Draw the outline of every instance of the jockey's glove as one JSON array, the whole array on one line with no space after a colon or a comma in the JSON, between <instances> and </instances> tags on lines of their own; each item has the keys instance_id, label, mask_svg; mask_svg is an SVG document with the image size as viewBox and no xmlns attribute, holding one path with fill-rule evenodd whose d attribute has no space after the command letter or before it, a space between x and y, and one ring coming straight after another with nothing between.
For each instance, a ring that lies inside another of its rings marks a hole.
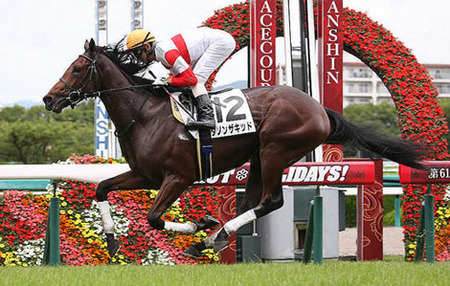
<instances>
[{"instance_id":1,"label":"jockey's glove","mask_svg":"<svg viewBox=\"0 0 450 286\"><path fill-rule=\"evenodd\" d=\"M163 86L168 85L167 80L166 78L162 77L160 78L156 78L153 83L153 85Z\"/></svg>"}]
</instances>

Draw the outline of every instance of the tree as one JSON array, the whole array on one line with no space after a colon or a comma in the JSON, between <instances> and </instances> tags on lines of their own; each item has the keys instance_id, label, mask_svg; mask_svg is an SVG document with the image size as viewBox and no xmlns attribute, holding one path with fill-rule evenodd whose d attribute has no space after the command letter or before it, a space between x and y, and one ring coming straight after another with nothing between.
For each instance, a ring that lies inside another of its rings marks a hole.
<instances>
[{"instance_id":1,"label":"tree","mask_svg":"<svg viewBox=\"0 0 450 286\"><path fill-rule=\"evenodd\" d=\"M46 111L43 106L34 106L27 110L20 106L16 105L12 107L3 108L0 112L0 162L6 163L15 162L20 162L25 164L32 163L49 163L67 159L72 153L81 154L89 154L93 152L94 146L94 105L92 100L84 104L80 104L76 109L57 114Z\"/></svg>"}]
</instances>

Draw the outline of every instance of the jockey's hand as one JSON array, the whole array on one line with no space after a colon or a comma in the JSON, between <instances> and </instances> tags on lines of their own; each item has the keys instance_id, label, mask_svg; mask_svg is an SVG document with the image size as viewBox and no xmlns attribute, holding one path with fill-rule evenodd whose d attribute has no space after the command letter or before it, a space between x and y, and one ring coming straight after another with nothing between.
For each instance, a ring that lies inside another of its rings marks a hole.
<instances>
[{"instance_id":1,"label":"jockey's hand","mask_svg":"<svg viewBox=\"0 0 450 286\"><path fill-rule=\"evenodd\" d=\"M163 77L159 78L156 78L153 83L153 85L161 86L165 86L168 85L167 79Z\"/></svg>"}]
</instances>

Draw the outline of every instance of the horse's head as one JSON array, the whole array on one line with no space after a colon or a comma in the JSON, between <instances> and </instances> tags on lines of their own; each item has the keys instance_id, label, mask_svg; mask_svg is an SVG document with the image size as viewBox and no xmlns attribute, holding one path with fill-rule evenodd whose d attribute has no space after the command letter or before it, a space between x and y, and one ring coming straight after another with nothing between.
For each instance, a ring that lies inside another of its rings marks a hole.
<instances>
[{"instance_id":1,"label":"horse's head","mask_svg":"<svg viewBox=\"0 0 450 286\"><path fill-rule=\"evenodd\" d=\"M43 98L44 103L47 110L59 113L69 105L73 107L80 101L86 98L86 94L91 94L97 90L97 73L96 62L98 55L97 48L93 39L90 42L86 41L84 46L85 50L84 54L80 55L68 68L60 79Z\"/></svg>"}]
</instances>

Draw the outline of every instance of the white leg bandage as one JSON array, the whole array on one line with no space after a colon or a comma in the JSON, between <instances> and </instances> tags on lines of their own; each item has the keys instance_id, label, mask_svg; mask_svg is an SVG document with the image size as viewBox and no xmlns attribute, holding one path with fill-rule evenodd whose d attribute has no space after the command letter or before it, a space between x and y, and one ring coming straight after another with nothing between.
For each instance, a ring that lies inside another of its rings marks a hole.
<instances>
[{"instance_id":1,"label":"white leg bandage","mask_svg":"<svg viewBox=\"0 0 450 286\"><path fill-rule=\"evenodd\" d=\"M253 221L257 218L255 214L254 210L250 210L246 212L231 220L226 223L223 227L228 235L231 235L236 232L239 228L248 223Z\"/></svg>"},{"instance_id":2,"label":"white leg bandage","mask_svg":"<svg viewBox=\"0 0 450 286\"><path fill-rule=\"evenodd\" d=\"M195 233L196 229L197 229L197 225L193 223L180 223L165 221L164 224L164 228L167 230L175 231L179 232L190 233Z\"/></svg>"},{"instance_id":3,"label":"white leg bandage","mask_svg":"<svg viewBox=\"0 0 450 286\"><path fill-rule=\"evenodd\" d=\"M114 222L111 216L110 210L110 206L108 201L104 201L98 203L101 216L103 224L104 232L108 234L114 233Z\"/></svg>"}]
</instances>

